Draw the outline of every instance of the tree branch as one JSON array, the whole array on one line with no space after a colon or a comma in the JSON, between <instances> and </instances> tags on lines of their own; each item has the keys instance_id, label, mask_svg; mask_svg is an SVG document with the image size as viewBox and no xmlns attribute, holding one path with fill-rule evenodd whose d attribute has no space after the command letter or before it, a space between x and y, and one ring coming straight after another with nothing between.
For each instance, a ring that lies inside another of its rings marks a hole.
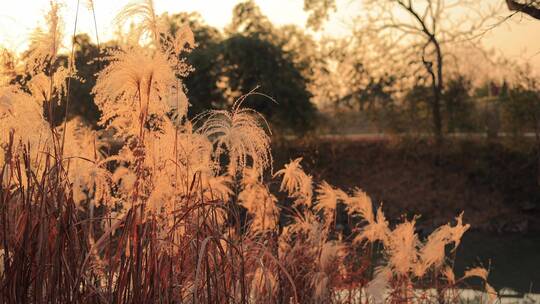
<instances>
[{"instance_id":1,"label":"tree branch","mask_svg":"<svg viewBox=\"0 0 540 304\"><path fill-rule=\"evenodd\" d=\"M531 3L527 4L523 4L518 2L514 0L506 0L506 2L507 6L510 11L517 11L528 15L536 19L540 19L540 9L533 5L533 4L537 2L538 1L532 1Z\"/></svg>"}]
</instances>

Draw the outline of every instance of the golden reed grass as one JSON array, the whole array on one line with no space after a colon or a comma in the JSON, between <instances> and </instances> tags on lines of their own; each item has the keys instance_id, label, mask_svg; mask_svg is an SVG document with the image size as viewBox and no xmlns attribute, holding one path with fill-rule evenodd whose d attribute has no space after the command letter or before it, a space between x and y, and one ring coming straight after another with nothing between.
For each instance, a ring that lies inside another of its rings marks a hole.
<instances>
[{"instance_id":1,"label":"golden reed grass","mask_svg":"<svg viewBox=\"0 0 540 304\"><path fill-rule=\"evenodd\" d=\"M189 105L181 79L192 70L183 56L196 45L188 26L170 34L155 13L152 1L146 0L126 7L117 17L118 24L137 17L137 24L121 47L105 53L109 63L99 74L93 93L102 114L100 131L91 130L76 118L57 126L52 122L54 104L66 98L70 80L78 76L71 58L61 66L58 52L62 38L58 6L53 2L47 18L49 29L33 34L31 50L22 63L14 64L11 56L3 56L2 75L11 75L16 68L22 68L30 80L20 86L3 81L0 91L0 181L0 297L3 303L430 303L459 303L459 289L470 276L482 279L489 296L483 300L494 301L496 293L487 283L487 271L482 268L470 269L461 279L454 276L451 257L469 226L462 223L462 214L451 224L442 225L423 241L415 231L415 217L391 227L380 206L376 208L367 194L358 188L350 192L339 189L324 181L314 186L313 178L302 170L300 157L273 174L269 130L263 117L242 104L254 91L238 99L230 110L209 111L190 121L186 116ZM346 234L336 227L339 212L346 214L352 232ZM268 179L281 179L280 195L270 192ZM117 152L110 154L111 139L123 143Z\"/></svg>"}]
</instances>

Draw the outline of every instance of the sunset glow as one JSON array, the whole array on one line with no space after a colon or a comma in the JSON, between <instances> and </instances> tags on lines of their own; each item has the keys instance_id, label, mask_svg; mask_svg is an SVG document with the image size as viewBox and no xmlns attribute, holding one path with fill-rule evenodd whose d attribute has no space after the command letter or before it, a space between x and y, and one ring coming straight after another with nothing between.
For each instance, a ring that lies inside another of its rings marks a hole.
<instances>
[{"instance_id":1,"label":"sunset glow","mask_svg":"<svg viewBox=\"0 0 540 304\"><path fill-rule=\"evenodd\" d=\"M540 0L174 0L17 0L0 3L0 303L13 304L381 304L540 303Z\"/></svg>"},{"instance_id":2,"label":"sunset glow","mask_svg":"<svg viewBox=\"0 0 540 304\"><path fill-rule=\"evenodd\" d=\"M528 61L540 69L540 39L531 39L531 35L540 35L540 25L529 17L521 16L515 16L511 20L488 31L495 23L486 24L487 31L483 39L485 46L517 60ZM35 28L39 24L43 24L42 16L48 10L49 0L20 0L18 1L8 1L0 14L0 46L7 46L22 51L26 46L27 37ZM183 0L155 0L157 13L199 12L207 23L218 28L223 28L231 22L233 6L242 1L236 0L199 0L195 1ZM257 3L272 22L278 25L292 24L304 27L308 16L303 10L303 0L283 0L263 1L257 0ZM117 0L113 1L93 0L99 36L106 40L114 38L115 29L113 21L116 14L130 0ZM338 8L337 13L333 14L324 31L325 35L344 36L349 33L348 26L355 10L362 9L349 0L338 0ZM84 0L81 0L78 18L77 33L89 33L95 39L93 17ZM73 33L73 29L77 4L77 0L63 1L64 5L62 12L65 22L65 32L68 36ZM501 12L500 20L507 16L506 12ZM17 18L22 14L26 14L26 18Z\"/></svg>"}]
</instances>

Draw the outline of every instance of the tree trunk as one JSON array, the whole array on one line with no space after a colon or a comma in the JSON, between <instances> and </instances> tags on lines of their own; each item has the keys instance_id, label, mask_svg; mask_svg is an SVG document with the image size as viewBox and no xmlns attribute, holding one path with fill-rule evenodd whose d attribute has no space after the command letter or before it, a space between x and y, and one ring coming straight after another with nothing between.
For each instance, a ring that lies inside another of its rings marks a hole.
<instances>
[{"instance_id":1,"label":"tree trunk","mask_svg":"<svg viewBox=\"0 0 540 304\"><path fill-rule=\"evenodd\" d=\"M434 123L436 142L439 149L440 149L443 142L443 137L442 118L440 108L442 91L443 89L443 65L442 52L439 44L437 40L433 36L432 40L435 47L437 59L437 77L436 92L435 92L433 109Z\"/></svg>"},{"instance_id":2,"label":"tree trunk","mask_svg":"<svg viewBox=\"0 0 540 304\"><path fill-rule=\"evenodd\" d=\"M440 148L443 143L444 140L442 126L442 117L440 107L441 102L440 101L440 92L438 88L434 87L434 99L432 103L433 130L435 138L435 142L438 148Z\"/></svg>"},{"instance_id":3,"label":"tree trunk","mask_svg":"<svg viewBox=\"0 0 540 304\"><path fill-rule=\"evenodd\" d=\"M537 165L537 182L536 180L537 186L540 186L540 120L538 119L536 119L535 126L535 135L536 145Z\"/></svg>"},{"instance_id":4,"label":"tree trunk","mask_svg":"<svg viewBox=\"0 0 540 304\"><path fill-rule=\"evenodd\" d=\"M437 148L440 152L444 139L443 134L442 118L441 109L441 102L443 83L442 76L443 72L442 65L443 60L442 57L442 52L439 44L434 35L430 35L430 39L428 43L425 47L431 43L432 43L435 48L436 56L436 75L433 70L433 66L432 62L429 62L422 58L424 65L431 77L431 85L433 93L433 99L431 103L432 116L433 124L433 131Z\"/></svg>"}]
</instances>

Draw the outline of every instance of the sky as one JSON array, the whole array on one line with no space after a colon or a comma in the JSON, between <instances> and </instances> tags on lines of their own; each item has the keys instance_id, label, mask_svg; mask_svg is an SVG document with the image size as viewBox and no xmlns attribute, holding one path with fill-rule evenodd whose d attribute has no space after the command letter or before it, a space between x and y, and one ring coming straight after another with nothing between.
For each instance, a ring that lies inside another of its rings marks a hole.
<instances>
[{"instance_id":1,"label":"sky","mask_svg":"<svg viewBox=\"0 0 540 304\"><path fill-rule=\"evenodd\" d=\"M483 42L486 46L511 59L530 62L536 70L540 69L540 20L536 20L526 17L516 17L496 27L485 34ZM0 0L2 11L0 11L0 45L21 51L25 49L28 35L38 24L42 24L44 15L49 7L49 0ZM226 26L231 20L233 7L241 0L154 0L157 12L161 13L166 11L170 13L195 11L200 13L206 22L211 25L220 28ZM303 9L303 0L256 0L262 11L276 25L293 24L304 27L307 17ZM94 4L100 40L105 41L112 38L115 29L112 21L117 13L130 0L94 0ZM347 20L354 12L355 8L351 8L350 0L338 0L338 12L326 23L325 34L338 36L347 34L346 25ZM87 0L80 0L81 4L79 9L77 33L86 32L94 36L94 25L92 15L86 4ZM65 27L65 32L68 37L73 34L77 0L63 0L64 6L62 10ZM484 0L488 1L503 1L501 0Z\"/></svg>"}]
</instances>

